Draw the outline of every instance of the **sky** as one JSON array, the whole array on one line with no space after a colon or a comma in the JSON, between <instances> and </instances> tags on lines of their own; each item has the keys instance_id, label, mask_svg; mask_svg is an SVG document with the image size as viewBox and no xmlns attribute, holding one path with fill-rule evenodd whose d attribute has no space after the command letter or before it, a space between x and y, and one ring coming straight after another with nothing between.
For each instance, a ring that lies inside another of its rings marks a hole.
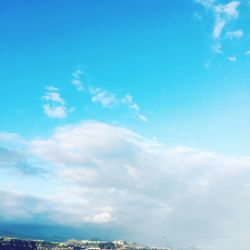
<instances>
[{"instance_id":1,"label":"sky","mask_svg":"<svg viewBox=\"0 0 250 250\"><path fill-rule=\"evenodd\" d=\"M8 1L0 0L0 162L0 226L6 231L18 232L24 228L42 233L42 229L51 227L51 236L73 237L72 228L76 238L99 237L103 239L125 239L152 245L181 247L185 249L214 250L249 249L250 217L250 28L250 2L246 0L233 1L213 0L180 0L176 1L154 0L38 0Z\"/></svg>"}]
</instances>

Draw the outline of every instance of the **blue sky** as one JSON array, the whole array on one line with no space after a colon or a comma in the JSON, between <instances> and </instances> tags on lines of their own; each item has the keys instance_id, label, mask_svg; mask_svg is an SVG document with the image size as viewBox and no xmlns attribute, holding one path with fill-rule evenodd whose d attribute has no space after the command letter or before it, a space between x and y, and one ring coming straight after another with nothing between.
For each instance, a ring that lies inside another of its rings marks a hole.
<instances>
[{"instance_id":1,"label":"blue sky","mask_svg":"<svg viewBox=\"0 0 250 250\"><path fill-rule=\"evenodd\" d=\"M143 242L165 244L171 242L183 246L193 245L203 249L228 249L229 245L242 243L241 250L249 243L246 237L250 227L241 224L242 218L234 213L244 211L243 201L248 195L248 187L250 144L250 72L250 52L249 1L182 0L176 1L154 0L120 0L28 1L0 1L0 49L1 53L0 68L0 165L0 188L3 197L12 197L13 204L6 201L1 212L3 222L30 223L37 220L43 223L85 227L94 225L99 233L104 224L112 230L117 227L127 238ZM209 208L216 202L218 211L232 202L236 204L228 213L233 219L218 219L217 212L203 208L205 203ZM143 222L145 216L151 216L140 229L129 225L130 221ZM235 194L230 202L227 198L224 205L218 201L228 192ZM157 227L156 233L149 236L142 228L146 226ZM161 242L157 237L165 232L169 233L169 242ZM241 225L237 232L228 232L225 227ZM142 218L135 213L149 206L149 215L142 213ZM184 210L185 206L194 223L189 225ZM92 197L97 198L96 211L91 211ZM79 210L71 211L73 204L84 209L85 213L81 215ZM205 214L209 218L216 220L214 224L199 217ZM71 197L68 202L62 203L63 193ZM193 209L189 204L190 198L198 202ZM189 238L181 230L191 227ZM161 225L160 221L164 221L174 229L170 233L170 226ZM101 193L112 197L105 202ZM20 213L11 213L16 207L20 207ZM66 214L70 220L61 223ZM123 201L119 197L125 194L128 198ZM236 192L244 193L245 197L237 196ZM103 175L104 185L99 184ZM146 181L151 175L152 181ZM137 199L138 206L133 205ZM56 216L58 210L63 211Z\"/></svg>"}]
</instances>

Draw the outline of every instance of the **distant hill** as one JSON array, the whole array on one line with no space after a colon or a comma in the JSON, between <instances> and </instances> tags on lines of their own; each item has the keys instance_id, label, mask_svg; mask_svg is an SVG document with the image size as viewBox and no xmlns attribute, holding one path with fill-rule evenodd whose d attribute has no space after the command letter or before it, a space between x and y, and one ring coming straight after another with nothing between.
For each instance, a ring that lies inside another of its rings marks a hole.
<instances>
[{"instance_id":1,"label":"distant hill","mask_svg":"<svg viewBox=\"0 0 250 250\"><path fill-rule=\"evenodd\" d=\"M144 246L136 243L119 240L111 241L105 241L83 240L70 240L63 242L53 242L41 240L27 240L15 238L5 237L0 237L0 249L3 250L68 250L66 249L75 250L95 250L108 249L131 250L175 250L171 248L156 248Z\"/></svg>"}]
</instances>

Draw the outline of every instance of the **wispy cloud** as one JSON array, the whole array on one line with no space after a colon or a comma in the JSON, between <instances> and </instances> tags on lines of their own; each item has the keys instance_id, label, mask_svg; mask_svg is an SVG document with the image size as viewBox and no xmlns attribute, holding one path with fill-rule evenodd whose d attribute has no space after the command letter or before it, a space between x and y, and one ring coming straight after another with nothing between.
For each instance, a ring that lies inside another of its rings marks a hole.
<instances>
[{"instance_id":1,"label":"wispy cloud","mask_svg":"<svg viewBox=\"0 0 250 250\"><path fill-rule=\"evenodd\" d=\"M94 86L91 86L87 84L84 87L81 79L81 75L87 74L78 68L76 71L72 73L73 78L72 83L76 88L80 91L84 90L84 94L89 95L92 103L100 104L104 109L109 108L116 109L126 107L131 116L139 120L145 122L149 120L142 112L139 106L134 100L133 96L130 94L122 95L118 95L116 92ZM43 110L46 115L51 118L63 119L67 117L69 113L74 111L74 108L68 108L67 104L61 95L60 91L57 87L51 86L46 86L46 93L41 97L45 103L43 105Z\"/></svg>"},{"instance_id":2,"label":"wispy cloud","mask_svg":"<svg viewBox=\"0 0 250 250\"><path fill-rule=\"evenodd\" d=\"M216 45L212 46L212 51L216 53L217 54L222 54L223 53L222 50L221 44L217 44L219 43L215 44Z\"/></svg>"},{"instance_id":3,"label":"wispy cloud","mask_svg":"<svg viewBox=\"0 0 250 250\"><path fill-rule=\"evenodd\" d=\"M134 100L133 96L129 94L127 94L120 100L123 105L127 106L130 111L135 118L143 122L147 122L148 120L148 118L144 115L143 115L140 107Z\"/></svg>"},{"instance_id":4,"label":"wispy cloud","mask_svg":"<svg viewBox=\"0 0 250 250\"><path fill-rule=\"evenodd\" d=\"M221 48L220 39L222 35L223 32L230 21L239 17L239 13L238 8L241 2L237 1L232 1L226 4L217 3L215 0L196 0L196 2L200 4L206 9L211 11L214 17L214 23L213 27L212 36L213 40L216 42L215 47L220 47L220 49L214 49L212 50L216 53L220 53L222 52ZM241 38L243 34L243 30L238 30L234 31L230 31L226 32L225 37L231 39L237 38L237 39Z\"/></svg>"},{"instance_id":5,"label":"wispy cloud","mask_svg":"<svg viewBox=\"0 0 250 250\"><path fill-rule=\"evenodd\" d=\"M229 58L228 56L228 59L230 62L234 62L238 59L234 56L230 56Z\"/></svg>"},{"instance_id":6,"label":"wispy cloud","mask_svg":"<svg viewBox=\"0 0 250 250\"><path fill-rule=\"evenodd\" d=\"M128 94L122 97L118 97L115 93L105 90L103 90L99 88L89 88L89 91L91 95L91 99L93 103L97 103L101 104L102 107L107 108L112 108L116 107L117 108L121 106L126 106L133 116L139 120L144 122L148 121L148 118L144 115L141 114L141 110L138 104L134 102L133 97L132 95Z\"/></svg>"},{"instance_id":7,"label":"wispy cloud","mask_svg":"<svg viewBox=\"0 0 250 250\"><path fill-rule=\"evenodd\" d=\"M226 33L226 37L230 39L240 39L243 35L243 31L241 30L237 30L235 31L229 31Z\"/></svg>"},{"instance_id":8,"label":"wispy cloud","mask_svg":"<svg viewBox=\"0 0 250 250\"><path fill-rule=\"evenodd\" d=\"M240 4L241 3L237 1L233 1L227 4L221 4L215 5L214 4L213 9L215 16L215 25L213 31L213 37L216 39L220 38L222 31L228 22L232 19L234 19L238 17L239 15L237 8Z\"/></svg>"},{"instance_id":9,"label":"wispy cloud","mask_svg":"<svg viewBox=\"0 0 250 250\"><path fill-rule=\"evenodd\" d=\"M134 97L129 94L126 94L121 100L122 104L126 105L133 113L135 117L141 121L146 122L148 121L148 118L144 115L141 114L141 110L138 104L134 102L133 98Z\"/></svg>"},{"instance_id":10,"label":"wispy cloud","mask_svg":"<svg viewBox=\"0 0 250 250\"><path fill-rule=\"evenodd\" d=\"M76 87L78 91L82 91L84 87L81 79L81 75L83 74L83 71L78 69L77 71L76 69L76 71L72 73L73 78L72 80L72 84Z\"/></svg>"},{"instance_id":11,"label":"wispy cloud","mask_svg":"<svg viewBox=\"0 0 250 250\"><path fill-rule=\"evenodd\" d=\"M131 110L140 111L140 107L133 101L133 97L129 94L127 94L121 99L123 100L121 100L123 104L127 105Z\"/></svg>"}]
</instances>

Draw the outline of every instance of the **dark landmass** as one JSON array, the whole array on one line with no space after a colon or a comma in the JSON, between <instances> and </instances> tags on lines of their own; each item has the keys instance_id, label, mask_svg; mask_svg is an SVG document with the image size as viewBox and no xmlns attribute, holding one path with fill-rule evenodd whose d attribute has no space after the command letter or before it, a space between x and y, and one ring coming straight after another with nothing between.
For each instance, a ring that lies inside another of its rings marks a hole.
<instances>
[{"instance_id":1,"label":"dark landmass","mask_svg":"<svg viewBox=\"0 0 250 250\"><path fill-rule=\"evenodd\" d=\"M75 250L84 250L82 249L91 250L111 249L128 250L175 250L171 248L160 248L143 246L139 244L120 240L110 241L85 240L70 240L63 242L53 242L42 240L27 240L15 238L5 237L0 237L0 250L68 250L66 249Z\"/></svg>"}]
</instances>

